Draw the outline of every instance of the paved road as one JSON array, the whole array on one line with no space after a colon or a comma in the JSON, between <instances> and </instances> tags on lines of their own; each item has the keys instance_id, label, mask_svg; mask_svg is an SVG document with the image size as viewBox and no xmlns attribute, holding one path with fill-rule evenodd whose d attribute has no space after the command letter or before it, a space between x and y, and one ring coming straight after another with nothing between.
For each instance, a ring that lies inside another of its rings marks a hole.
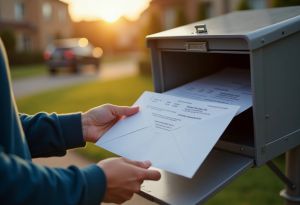
<instances>
[{"instance_id":1,"label":"paved road","mask_svg":"<svg viewBox=\"0 0 300 205\"><path fill-rule=\"evenodd\" d=\"M138 72L137 64L135 60L126 60L118 62L110 63L106 63L101 65L101 71L97 74L95 74L94 70L88 67L83 68L83 72L79 75L73 75L62 73L56 76L41 76L29 78L13 81L13 87L14 93L16 98L20 98L26 96L32 95L43 91L55 88L71 85L94 80L102 80L102 81L136 75Z\"/></svg>"},{"instance_id":2,"label":"paved road","mask_svg":"<svg viewBox=\"0 0 300 205\"><path fill-rule=\"evenodd\" d=\"M13 82L13 86L14 92L16 97L19 98L45 91L51 89L75 84L95 80L99 80L103 81L130 76L136 75L138 73L136 61L131 60L115 63L107 63L102 65L101 72L97 75L88 68L85 68L83 73L80 75L59 75L54 77L48 76L37 77L29 78L21 80L17 80ZM39 158L33 160L35 163L50 167L67 167L71 165L75 165L79 167L84 167L93 163L77 154L76 154L74 150L69 150L66 156L62 157ZM155 204L137 195L135 195L132 199L123 205L153 205ZM109 205L106 203L102 203L102 205Z\"/></svg>"}]
</instances>

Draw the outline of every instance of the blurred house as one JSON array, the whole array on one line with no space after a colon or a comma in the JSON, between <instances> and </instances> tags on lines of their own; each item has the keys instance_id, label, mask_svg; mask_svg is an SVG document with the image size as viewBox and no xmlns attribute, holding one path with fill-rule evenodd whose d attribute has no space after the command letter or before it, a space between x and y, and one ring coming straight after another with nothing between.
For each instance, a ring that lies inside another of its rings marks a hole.
<instances>
[{"instance_id":1,"label":"blurred house","mask_svg":"<svg viewBox=\"0 0 300 205\"><path fill-rule=\"evenodd\" d=\"M147 50L145 38L148 34L156 33L160 31L169 29L208 18L210 18L241 9L259 9L271 7L274 0L152 0L148 8L142 13L137 21L133 22L127 21L123 18L113 25L113 34L115 32L114 45L117 49L124 50ZM248 8L244 8L246 4Z\"/></svg>"},{"instance_id":2,"label":"blurred house","mask_svg":"<svg viewBox=\"0 0 300 205\"><path fill-rule=\"evenodd\" d=\"M13 31L16 41L16 51L42 51L53 39L71 37L72 28L72 24L68 9L68 4L58 0L0 0L0 32L6 30Z\"/></svg>"},{"instance_id":3,"label":"blurred house","mask_svg":"<svg viewBox=\"0 0 300 205\"><path fill-rule=\"evenodd\" d=\"M148 10L153 13L160 18L160 23L162 27L162 30L170 29L179 26L189 23L198 21L204 19L209 18L231 12L238 9L241 4L245 4L249 6L249 9L257 9L269 7L271 6L271 0L187 0L163 0L165 1L157 0L152 0Z\"/></svg>"}]
</instances>

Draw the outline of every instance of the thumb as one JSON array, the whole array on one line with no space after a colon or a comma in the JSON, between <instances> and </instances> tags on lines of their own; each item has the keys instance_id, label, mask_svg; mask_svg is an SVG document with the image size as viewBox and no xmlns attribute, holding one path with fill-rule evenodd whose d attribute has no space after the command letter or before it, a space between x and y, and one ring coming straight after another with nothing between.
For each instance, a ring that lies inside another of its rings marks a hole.
<instances>
[{"instance_id":1,"label":"thumb","mask_svg":"<svg viewBox=\"0 0 300 205\"><path fill-rule=\"evenodd\" d=\"M139 107L137 106L133 107L123 106L112 106L111 109L112 113L116 116L129 116L134 114L138 112L139 111Z\"/></svg>"}]
</instances>

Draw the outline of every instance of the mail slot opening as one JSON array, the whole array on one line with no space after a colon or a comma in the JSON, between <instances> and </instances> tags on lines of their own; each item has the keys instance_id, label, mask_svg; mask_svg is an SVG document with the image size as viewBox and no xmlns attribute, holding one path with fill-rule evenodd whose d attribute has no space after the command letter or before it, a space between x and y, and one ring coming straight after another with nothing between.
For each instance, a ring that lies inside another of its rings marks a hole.
<instances>
[{"instance_id":1,"label":"mail slot opening","mask_svg":"<svg viewBox=\"0 0 300 205\"><path fill-rule=\"evenodd\" d=\"M163 83L161 88L155 88L160 92L164 92L190 82L199 79L206 77L227 68L242 69L250 71L250 55L245 52L234 52L226 53L228 52L208 53L191 52L169 51L161 51L161 60ZM216 146L217 148L254 157L254 137L253 114L252 108L250 108L236 116L224 132Z\"/></svg>"}]
</instances>

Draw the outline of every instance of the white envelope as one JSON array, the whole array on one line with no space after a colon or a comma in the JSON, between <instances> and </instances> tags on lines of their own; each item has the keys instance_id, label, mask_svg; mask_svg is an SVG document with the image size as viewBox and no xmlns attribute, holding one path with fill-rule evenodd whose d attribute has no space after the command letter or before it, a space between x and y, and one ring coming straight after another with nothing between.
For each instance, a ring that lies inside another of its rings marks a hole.
<instances>
[{"instance_id":1,"label":"white envelope","mask_svg":"<svg viewBox=\"0 0 300 205\"><path fill-rule=\"evenodd\" d=\"M150 104L147 100L150 94L160 98L161 94L145 92L136 104L140 106L140 112L135 115L124 119L120 121L102 137L96 144L101 147L119 155L134 160L150 160L153 166L164 170L190 178L192 177L203 162L238 110L238 106L225 105L231 109L214 114L206 119L196 120L187 118L187 121L181 123L174 127L174 130L161 131L155 127L155 123L156 119L147 107ZM169 96L167 97L171 101L179 97ZM195 104L194 100L187 99ZM217 103L205 102L211 104L219 104Z\"/></svg>"}]
</instances>

